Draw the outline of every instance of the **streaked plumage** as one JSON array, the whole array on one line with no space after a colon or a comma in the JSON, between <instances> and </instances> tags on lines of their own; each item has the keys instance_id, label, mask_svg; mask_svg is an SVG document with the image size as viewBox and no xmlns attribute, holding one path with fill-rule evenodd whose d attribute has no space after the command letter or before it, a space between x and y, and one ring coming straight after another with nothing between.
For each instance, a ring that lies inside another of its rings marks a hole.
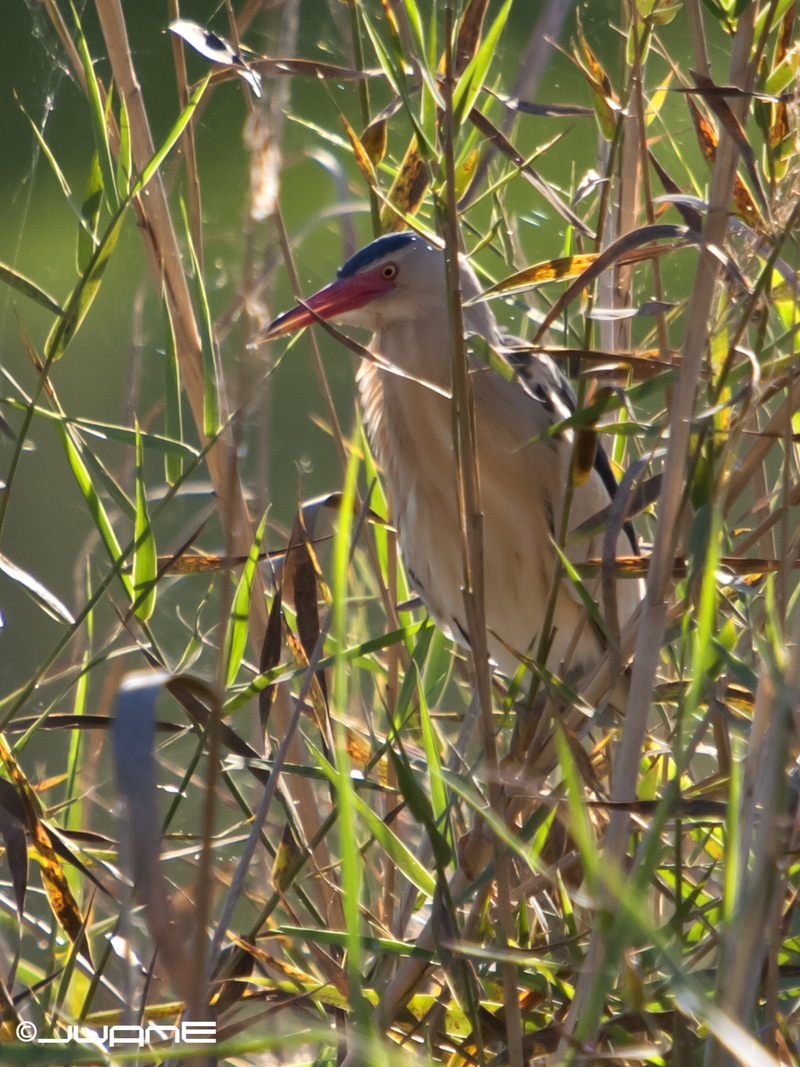
<instances>
[{"instance_id":1,"label":"streaked plumage","mask_svg":"<svg viewBox=\"0 0 800 1067\"><path fill-rule=\"evenodd\" d=\"M484 534L487 627L515 649L526 652L539 635L556 554L550 539L560 526L572 446L570 431L543 441L531 441L574 410L574 395L562 373L547 355L516 359L517 378L509 382L475 356L471 357ZM401 549L409 577L437 624L463 644L466 630L461 589L463 574L449 400L436 391L363 360L357 378L367 429L391 490ZM409 232L379 238L351 258L339 271L337 281L306 302L318 315L339 323L365 327L374 331L369 348L414 378L450 389L449 327L443 253ZM556 631L547 665L558 672L585 611L570 581L562 579L555 614ZM607 505L614 482L602 450L589 480L574 492L570 515L571 529ZM465 330L479 334L496 347L508 346L487 303L464 307ZM602 645L585 620L566 674L588 669L599 657ZM313 322L313 316L300 306L273 321L265 336L271 339ZM618 582L619 618L624 625L640 598L638 582ZM489 649L501 671L511 675L519 663L490 632ZM574 562L602 554L601 535L572 546L567 553ZM465 302L480 294L480 285L469 263L461 261L461 289ZM617 546L618 555L630 554L631 545L622 533Z\"/></svg>"}]
</instances>

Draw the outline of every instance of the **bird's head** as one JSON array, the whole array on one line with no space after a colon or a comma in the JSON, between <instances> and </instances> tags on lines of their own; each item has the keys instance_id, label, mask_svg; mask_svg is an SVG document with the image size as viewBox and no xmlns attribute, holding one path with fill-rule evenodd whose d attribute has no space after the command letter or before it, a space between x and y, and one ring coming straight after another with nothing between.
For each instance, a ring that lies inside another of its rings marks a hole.
<instances>
[{"instance_id":1,"label":"bird's head","mask_svg":"<svg viewBox=\"0 0 800 1067\"><path fill-rule=\"evenodd\" d=\"M339 270L335 281L306 300L307 308L300 304L276 318L259 340L272 340L314 323L315 319L308 308L321 318L343 324L365 327L377 331L393 320L402 320L419 316L431 302L442 310L447 317L444 253L411 231L381 236L352 256ZM462 265L462 287L464 279L464 269Z\"/></svg>"}]
</instances>

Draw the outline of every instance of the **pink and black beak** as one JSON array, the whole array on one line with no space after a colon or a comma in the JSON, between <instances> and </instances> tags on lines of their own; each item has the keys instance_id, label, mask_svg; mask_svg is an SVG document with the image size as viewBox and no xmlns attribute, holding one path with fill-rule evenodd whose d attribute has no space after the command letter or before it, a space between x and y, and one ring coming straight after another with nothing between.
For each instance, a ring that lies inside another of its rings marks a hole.
<instances>
[{"instance_id":1,"label":"pink and black beak","mask_svg":"<svg viewBox=\"0 0 800 1067\"><path fill-rule=\"evenodd\" d=\"M376 298L392 290L395 284L393 278L385 276L382 267L361 273L341 277L300 304L279 316L272 322L258 340L269 341L289 334L316 321L316 317L335 320L352 311L360 309Z\"/></svg>"}]
</instances>

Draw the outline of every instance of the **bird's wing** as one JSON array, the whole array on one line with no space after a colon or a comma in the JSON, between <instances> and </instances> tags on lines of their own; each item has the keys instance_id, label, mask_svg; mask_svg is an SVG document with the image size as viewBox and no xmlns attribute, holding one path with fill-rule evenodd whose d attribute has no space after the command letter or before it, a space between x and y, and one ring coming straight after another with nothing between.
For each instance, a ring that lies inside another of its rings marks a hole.
<instances>
[{"instance_id":1,"label":"bird's wing","mask_svg":"<svg viewBox=\"0 0 800 1067\"><path fill-rule=\"evenodd\" d=\"M521 387L535 400L542 404L550 416L551 425L569 418L577 410L577 398L568 380L552 358L545 353L531 351L521 340L504 335L500 354L514 371ZM602 445L598 439L593 465L611 500L615 496L618 484L607 455ZM634 555L639 555L638 540L632 524L629 520L623 526Z\"/></svg>"}]
</instances>

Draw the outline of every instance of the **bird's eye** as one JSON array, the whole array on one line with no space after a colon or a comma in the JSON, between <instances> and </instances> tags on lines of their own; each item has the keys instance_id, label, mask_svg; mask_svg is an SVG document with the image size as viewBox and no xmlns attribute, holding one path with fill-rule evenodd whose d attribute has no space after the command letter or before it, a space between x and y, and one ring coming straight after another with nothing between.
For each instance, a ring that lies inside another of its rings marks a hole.
<instances>
[{"instance_id":1,"label":"bird's eye","mask_svg":"<svg viewBox=\"0 0 800 1067\"><path fill-rule=\"evenodd\" d=\"M382 277L386 280L392 280L397 274L397 268L395 264L389 263L384 266L381 271Z\"/></svg>"}]
</instances>

